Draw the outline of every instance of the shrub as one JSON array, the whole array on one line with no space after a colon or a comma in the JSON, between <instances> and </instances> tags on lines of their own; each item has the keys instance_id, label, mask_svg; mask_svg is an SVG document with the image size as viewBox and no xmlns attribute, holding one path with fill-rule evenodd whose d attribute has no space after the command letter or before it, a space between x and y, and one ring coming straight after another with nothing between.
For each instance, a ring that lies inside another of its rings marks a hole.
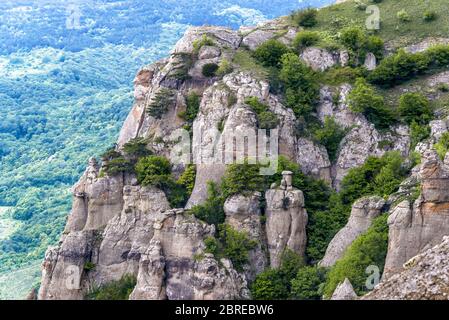
<instances>
[{"instance_id":1,"label":"shrub","mask_svg":"<svg viewBox=\"0 0 449 320\"><path fill-rule=\"evenodd\" d=\"M256 164L250 164L246 161L242 164L232 164L228 166L224 177L222 183L222 191L225 198L229 197L236 194L244 194L249 192L258 191L264 191L265 187L264 180L264 176L259 175L260 166Z\"/></svg>"},{"instance_id":2,"label":"shrub","mask_svg":"<svg viewBox=\"0 0 449 320\"><path fill-rule=\"evenodd\" d=\"M300 50L304 48L312 46L317 43L320 39L320 35L316 32L308 31L302 31L297 34L293 42L293 46L298 50Z\"/></svg>"},{"instance_id":3,"label":"shrub","mask_svg":"<svg viewBox=\"0 0 449 320\"><path fill-rule=\"evenodd\" d=\"M264 129L271 130L269 129L274 129L278 126L279 122L279 120L276 114L272 112L268 111L266 111L259 114L258 115L258 120L259 128Z\"/></svg>"},{"instance_id":4,"label":"shrub","mask_svg":"<svg viewBox=\"0 0 449 320\"><path fill-rule=\"evenodd\" d=\"M395 120L395 118L392 110L386 106L383 97L375 92L374 88L368 85L365 79L359 78L356 82L355 88L350 93L348 97L349 105L352 111L364 114L367 119L379 129L387 129Z\"/></svg>"},{"instance_id":5,"label":"shrub","mask_svg":"<svg viewBox=\"0 0 449 320\"><path fill-rule=\"evenodd\" d=\"M173 91L169 89L163 88L155 95L153 102L150 103L146 110L148 114L158 119L160 119L167 111L170 106L172 106L175 100L175 96Z\"/></svg>"},{"instance_id":6,"label":"shrub","mask_svg":"<svg viewBox=\"0 0 449 320\"><path fill-rule=\"evenodd\" d=\"M320 300L322 295L322 285L325 281L325 277L326 273L324 268L320 268L315 266L307 266L300 269L299 270L296 276L291 283L291 294L292 298L302 300Z\"/></svg>"},{"instance_id":7,"label":"shrub","mask_svg":"<svg viewBox=\"0 0 449 320\"><path fill-rule=\"evenodd\" d=\"M355 27L348 27L344 29L343 29L340 36L340 40L345 47L353 51L354 52L356 52L364 46L365 38L366 38L365 34L362 30L361 28Z\"/></svg>"},{"instance_id":8,"label":"shrub","mask_svg":"<svg viewBox=\"0 0 449 320\"><path fill-rule=\"evenodd\" d=\"M418 143L430 137L431 131L431 129L429 125L421 125L413 121L410 126L411 149L412 150L415 148Z\"/></svg>"},{"instance_id":9,"label":"shrub","mask_svg":"<svg viewBox=\"0 0 449 320\"><path fill-rule=\"evenodd\" d=\"M110 176L114 176L125 173L132 173L134 170L134 163L131 161L121 156L120 157L109 160L106 166L105 167L105 172Z\"/></svg>"},{"instance_id":10,"label":"shrub","mask_svg":"<svg viewBox=\"0 0 449 320\"><path fill-rule=\"evenodd\" d=\"M413 122L423 125L427 124L431 120L433 116L432 110L429 102L427 98L420 93L405 93L400 97L398 110L401 117L403 119L410 125Z\"/></svg>"},{"instance_id":11,"label":"shrub","mask_svg":"<svg viewBox=\"0 0 449 320\"><path fill-rule=\"evenodd\" d=\"M382 273L388 246L388 225L387 223L388 215L384 214L374 220L371 226L366 233L358 237L349 247L341 259L339 259L329 272L324 291L326 297L330 297L339 283L343 282L347 278L350 280L356 293L361 295L367 292L365 285L368 276L365 272L367 267L373 265L377 266Z\"/></svg>"},{"instance_id":12,"label":"shrub","mask_svg":"<svg viewBox=\"0 0 449 320\"><path fill-rule=\"evenodd\" d=\"M152 153L147 147L147 143L148 141L144 138L135 138L126 143L123 147L123 151L127 157L132 158L130 159L136 160L142 157L144 157L152 154Z\"/></svg>"},{"instance_id":13,"label":"shrub","mask_svg":"<svg viewBox=\"0 0 449 320\"><path fill-rule=\"evenodd\" d=\"M224 59L220 62L219 67L216 72L216 75L219 76L223 76L232 72L233 70L233 68L231 64L227 59Z\"/></svg>"},{"instance_id":14,"label":"shrub","mask_svg":"<svg viewBox=\"0 0 449 320\"><path fill-rule=\"evenodd\" d=\"M343 29L340 36L340 42L349 50L356 55L360 62L363 62L368 52L372 53L379 59L383 58L384 47L384 43L382 39L376 36L368 36L364 30L358 27L348 27Z\"/></svg>"},{"instance_id":15,"label":"shrub","mask_svg":"<svg viewBox=\"0 0 449 320\"><path fill-rule=\"evenodd\" d=\"M433 67L445 67L449 65L449 45L435 45L428 49L425 53L428 58L428 59Z\"/></svg>"},{"instance_id":16,"label":"shrub","mask_svg":"<svg viewBox=\"0 0 449 320\"><path fill-rule=\"evenodd\" d=\"M370 156L362 166L349 170L348 174L342 179L340 195L343 204L350 205L355 201L363 196L372 195L384 196L392 193L398 189L400 183L406 175L407 171L402 165L403 159L398 151L392 151L379 158Z\"/></svg>"},{"instance_id":17,"label":"shrub","mask_svg":"<svg viewBox=\"0 0 449 320\"><path fill-rule=\"evenodd\" d=\"M405 9L403 9L397 12L397 18L402 22L410 22L412 20L411 17Z\"/></svg>"},{"instance_id":18,"label":"shrub","mask_svg":"<svg viewBox=\"0 0 449 320\"><path fill-rule=\"evenodd\" d=\"M368 80L372 83L387 87L390 87L403 82L418 74L420 74L427 70L431 61L429 58L428 54L422 53L415 53L417 54L408 53L401 49L395 55L388 57L381 61L378 67L368 76Z\"/></svg>"},{"instance_id":19,"label":"shrub","mask_svg":"<svg viewBox=\"0 0 449 320\"><path fill-rule=\"evenodd\" d=\"M430 22L436 20L437 16L436 12L431 10L426 10L423 15L423 20L426 22Z\"/></svg>"},{"instance_id":20,"label":"shrub","mask_svg":"<svg viewBox=\"0 0 449 320\"><path fill-rule=\"evenodd\" d=\"M290 294L281 273L275 269L269 269L257 275L256 279L251 285L251 294L253 299L260 300L283 300L288 298Z\"/></svg>"},{"instance_id":21,"label":"shrub","mask_svg":"<svg viewBox=\"0 0 449 320\"><path fill-rule=\"evenodd\" d=\"M362 78L366 76L365 69L360 68L344 67L337 67L327 70L324 74L322 79L324 83L332 85L339 85L345 83L354 83L358 78Z\"/></svg>"},{"instance_id":22,"label":"shrub","mask_svg":"<svg viewBox=\"0 0 449 320\"><path fill-rule=\"evenodd\" d=\"M169 161L164 157L160 156L149 156L140 159L137 163L135 169L136 169L137 177L139 183L145 186L151 186L161 188L166 185L167 181L171 179L171 165Z\"/></svg>"},{"instance_id":23,"label":"shrub","mask_svg":"<svg viewBox=\"0 0 449 320\"><path fill-rule=\"evenodd\" d=\"M278 126L279 122L277 115L269 110L269 106L264 104L259 101L257 97L250 97L245 100L246 104L251 107L252 110L257 114L258 122L258 127L264 129L273 129Z\"/></svg>"},{"instance_id":24,"label":"shrub","mask_svg":"<svg viewBox=\"0 0 449 320\"><path fill-rule=\"evenodd\" d=\"M443 160L444 160L446 154L449 150L449 134L448 132L444 132L438 142L434 145L434 147L438 154L442 161Z\"/></svg>"},{"instance_id":25,"label":"shrub","mask_svg":"<svg viewBox=\"0 0 449 320\"><path fill-rule=\"evenodd\" d=\"M328 152L329 157L332 162L336 160L337 154L339 147L341 141L347 133L349 131L340 125L331 117L326 117L323 127L319 129L314 132L314 136L317 141L324 146Z\"/></svg>"},{"instance_id":26,"label":"shrub","mask_svg":"<svg viewBox=\"0 0 449 320\"><path fill-rule=\"evenodd\" d=\"M217 227L225 221L225 215L223 207L225 199L221 194L216 184L209 182L207 186L208 196L206 200L203 204L192 207L189 212L199 219L208 223L209 224L213 224Z\"/></svg>"},{"instance_id":27,"label":"shrub","mask_svg":"<svg viewBox=\"0 0 449 320\"><path fill-rule=\"evenodd\" d=\"M267 41L262 44L255 50L253 54L255 59L264 66L269 67L278 67L280 63L282 56L290 51L288 47L279 41L273 39Z\"/></svg>"},{"instance_id":28,"label":"shrub","mask_svg":"<svg viewBox=\"0 0 449 320\"><path fill-rule=\"evenodd\" d=\"M189 195L191 194L193 190L195 185L196 173L196 166L192 164L191 164L186 167L186 168L183 173L179 178L177 182L177 184L178 184L184 187Z\"/></svg>"},{"instance_id":29,"label":"shrub","mask_svg":"<svg viewBox=\"0 0 449 320\"><path fill-rule=\"evenodd\" d=\"M206 252L214 254L217 259L226 258L230 260L237 271L242 272L244 265L248 262L249 256L249 251L253 249L257 244L254 240L250 240L247 234L243 232L240 232L234 229L230 225L224 224L219 225L219 236L218 240L212 237L210 237L205 240Z\"/></svg>"},{"instance_id":30,"label":"shrub","mask_svg":"<svg viewBox=\"0 0 449 320\"><path fill-rule=\"evenodd\" d=\"M203 64L202 70L202 74L206 77L212 77L216 76L216 73L219 68L219 67L217 64L213 63L208 63L204 65Z\"/></svg>"},{"instance_id":31,"label":"shrub","mask_svg":"<svg viewBox=\"0 0 449 320\"><path fill-rule=\"evenodd\" d=\"M201 96L197 93L195 91L191 91L185 98L186 102L186 111L183 113L178 115L190 124L192 124L196 117L199 111L201 99Z\"/></svg>"},{"instance_id":32,"label":"shrub","mask_svg":"<svg viewBox=\"0 0 449 320\"><path fill-rule=\"evenodd\" d=\"M189 79L190 79L189 71L191 67L192 67L194 63L194 59L190 53L189 53L179 52L181 53L177 53L173 54L173 56L176 60L173 65L173 69L168 75L169 78L171 78L183 81Z\"/></svg>"},{"instance_id":33,"label":"shrub","mask_svg":"<svg viewBox=\"0 0 449 320\"><path fill-rule=\"evenodd\" d=\"M360 10L365 11L368 5L365 3L359 0L355 0L355 5L356 9Z\"/></svg>"},{"instance_id":34,"label":"shrub","mask_svg":"<svg viewBox=\"0 0 449 320\"><path fill-rule=\"evenodd\" d=\"M289 53L283 56L281 60L282 62L282 67L279 74L279 78L282 82L285 89L285 101L288 107L290 107L294 112L297 118L304 116L308 116L314 109L319 97L319 85L315 73L306 65L300 59L297 55Z\"/></svg>"},{"instance_id":35,"label":"shrub","mask_svg":"<svg viewBox=\"0 0 449 320\"><path fill-rule=\"evenodd\" d=\"M290 297L292 279L296 277L299 269L305 265L302 258L291 250L287 249L282 255L280 268L276 269L268 269L258 275L250 287L252 298L259 300L275 300L286 299Z\"/></svg>"},{"instance_id":36,"label":"shrub","mask_svg":"<svg viewBox=\"0 0 449 320\"><path fill-rule=\"evenodd\" d=\"M193 45L194 50L192 51L196 54L198 54L200 50L203 46L215 46L215 42L208 36L205 34L204 33L200 39L198 39L194 40Z\"/></svg>"},{"instance_id":37,"label":"shrub","mask_svg":"<svg viewBox=\"0 0 449 320\"><path fill-rule=\"evenodd\" d=\"M88 293L86 298L90 300L128 300L129 296L132 292L137 282L136 277L129 275L124 275L120 280L112 282L95 289Z\"/></svg>"},{"instance_id":38,"label":"shrub","mask_svg":"<svg viewBox=\"0 0 449 320\"><path fill-rule=\"evenodd\" d=\"M311 8L306 9L301 11L297 11L293 12L291 16L294 23L298 25L306 28L313 27L317 24L317 10L312 8Z\"/></svg>"}]
</instances>

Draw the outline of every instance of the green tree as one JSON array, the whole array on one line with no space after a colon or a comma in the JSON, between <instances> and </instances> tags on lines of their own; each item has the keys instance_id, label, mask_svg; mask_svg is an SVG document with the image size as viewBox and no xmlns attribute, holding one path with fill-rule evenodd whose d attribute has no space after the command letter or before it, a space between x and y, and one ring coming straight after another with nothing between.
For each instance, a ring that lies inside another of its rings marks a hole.
<instances>
[{"instance_id":1,"label":"green tree","mask_svg":"<svg viewBox=\"0 0 449 320\"><path fill-rule=\"evenodd\" d=\"M393 111L385 105L384 98L375 91L363 78L358 78L355 87L350 93L348 97L350 109L355 112L361 113L365 115L365 117L379 129L387 129L395 120Z\"/></svg>"},{"instance_id":2,"label":"green tree","mask_svg":"<svg viewBox=\"0 0 449 320\"><path fill-rule=\"evenodd\" d=\"M317 141L325 147L328 152L329 157L332 162L336 160L337 155L340 143L343 138L347 134L348 130L344 128L336 122L334 118L330 117L326 117L323 127L318 129L314 132L314 136Z\"/></svg>"},{"instance_id":3,"label":"green tree","mask_svg":"<svg viewBox=\"0 0 449 320\"><path fill-rule=\"evenodd\" d=\"M258 47L256 49L253 54L256 60L266 67L278 67L281 61L282 56L291 50L284 44L277 40L272 39L267 41L263 43Z\"/></svg>"},{"instance_id":4,"label":"green tree","mask_svg":"<svg viewBox=\"0 0 449 320\"><path fill-rule=\"evenodd\" d=\"M299 26L306 27L306 28L313 27L318 23L317 19L317 15L318 11L312 8L308 8L303 10L293 12L291 16L293 22Z\"/></svg>"},{"instance_id":5,"label":"green tree","mask_svg":"<svg viewBox=\"0 0 449 320\"><path fill-rule=\"evenodd\" d=\"M132 292L137 282L136 278L131 275L124 275L120 280L111 282L95 289L88 293L86 298L89 300L128 300L129 296Z\"/></svg>"},{"instance_id":6,"label":"green tree","mask_svg":"<svg viewBox=\"0 0 449 320\"><path fill-rule=\"evenodd\" d=\"M292 285L291 294L292 298L302 300L320 300L322 295L321 289L324 282L326 273L324 268L320 268L315 266L305 266L299 270L296 276L292 281Z\"/></svg>"},{"instance_id":7,"label":"green tree","mask_svg":"<svg viewBox=\"0 0 449 320\"><path fill-rule=\"evenodd\" d=\"M361 295L367 292L365 285L367 279L366 268L372 265L377 266L381 272L383 271L388 245L388 225L387 223L388 215L385 214L376 218L366 233L358 237L350 246L346 251L341 259L339 259L329 272L324 291L326 297L330 297L339 283L343 282L347 278L350 280L357 294Z\"/></svg>"},{"instance_id":8,"label":"green tree","mask_svg":"<svg viewBox=\"0 0 449 320\"><path fill-rule=\"evenodd\" d=\"M135 168L136 170L138 182L144 186L148 186L161 187L165 185L167 181L171 179L171 165L169 161L164 157L160 156L149 156L140 159L137 163Z\"/></svg>"},{"instance_id":9,"label":"green tree","mask_svg":"<svg viewBox=\"0 0 449 320\"><path fill-rule=\"evenodd\" d=\"M425 96L420 93L405 93L400 97L398 110L401 117L403 119L410 125L414 122L423 125L428 124L433 117L433 113L428 100Z\"/></svg>"},{"instance_id":10,"label":"green tree","mask_svg":"<svg viewBox=\"0 0 449 320\"><path fill-rule=\"evenodd\" d=\"M315 73L295 54L290 53L284 55L281 60L282 62L282 67L279 74L279 78L283 83L285 90L285 101L288 107L290 107L298 118L302 116L308 116L314 109L319 97L319 85Z\"/></svg>"}]
</instances>

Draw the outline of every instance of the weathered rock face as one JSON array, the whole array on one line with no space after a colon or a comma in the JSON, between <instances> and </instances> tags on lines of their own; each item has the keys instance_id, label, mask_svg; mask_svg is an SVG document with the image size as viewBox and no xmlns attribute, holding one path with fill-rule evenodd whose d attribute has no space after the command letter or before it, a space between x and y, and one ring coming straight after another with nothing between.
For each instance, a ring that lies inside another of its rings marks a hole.
<instances>
[{"instance_id":1,"label":"weathered rock face","mask_svg":"<svg viewBox=\"0 0 449 320\"><path fill-rule=\"evenodd\" d=\"M184 213L183 209L171 210L164 195L160 190L128 185L124 187L124 205L121 213L109 221L104 230L75 231L63 236L60 246L48 250L43 266L43 280L39 295L39 299L82 299L91 287L121 279L126 274L137 276L137 284L130 298L137 299L237 299L249 297L245 279L233 269L229 261L222 262L223 267L211 256L200 258L204 253L204 238L214 234L215 228L199 221L194 217ZM86 263L92 264L96 267L92 270L85 270Z\"/></svg>"},{"instance_id":2,"label":"weathered rock face","mask_svg":"<svg viewBox=\"0 0 449 320\"><path fill-rule=\"evenodd\" d=\"M370 71L374 70L375 69L377 65L377 61L376 57L373 53L369 52L366 56L364 63L365 68Z\"/></svg>"},{"instance_id":3,"label":"weathered rock face","mask_svg":"<svg viewBox=\"0 0 449 320\"><path fill-rule=\"evenodd\" d=\"M256 275L264 270L268 264L267 260L266 245L266 238L260 221L261 217L260 203L261 193L255 193L249 196L237 195L227 199L224 205L224 209L226 216L226 223L233 227L236 230L248 234L249 238L257 243L255 248L249 252L249 263L244 267L246 276L249 281L253 281Z\"/></svg>"},{"instance_id":4,"label":"weathered rock face","mask_svg":"<svg viewBox=\"0 0 449 320\"><path fill-rule=\"evenodd\" d=\"M300 164L302 171L306 174L313 176L318 179L322 179L330 184L332 183L331 169L331 165L328 154L325 147L317 145L317 144L310 140L305 138L298 138L298 151L296 160L298 164Z\"/></svg>"},{"instance_id":5,"label":"weathered rock face","mask_svg":"<svg viewBox=\"0 0 449 320\"><path fill-rule=\"evenodd\" d=\"M329 68L335 65L339 62L339 56L331 53L324 49L313 47L308 47L302 52L301 57L307 65L316 71L324 71Z\"/></svg>"},{"instance_id":6,"label":"weathered rock face","mask_svg":"<svg viewBox=\"0 0 449 320\"><path fill-rule=\"evenodd\" d=\"M388 221L389 227L389 243L388 252L385 265L384 278L388 278L393 274L401 270L404 263L411 258L421 252L439 243L445 235L449 235L449 197L447 191L449 187L449 169L445 163L441 161L434 150L428 150L423 154L423 158L419 173L421 184L421 194L417 200L412 204L406 199L393 209Z\"/></svg>"},{"instance_id":7,"label":"weathered rock face","mask_svg":"<svg viewBox=\"0 0 449 320\"><path fill-rule=\"evenodd\" d=\"M354 290L352 285L349 280L349 279L345 278L344 282L340 283L335 290L331 298L331 300L354 300L358 298L357 295Z\"/></svg>"},{"instance_id":8,"label":"weathered rock face","mask_svg":"<svg viewBox=\"0 0 449 320\"><path fill-rule=\"evenodd\" d=\"M336 261L342 257L346 250L358 236L366 232L371 225L373 219L380 215L381 211L385 204L385 201L380 197L375 196L371 197L363 198L354 203L349 220L345 227L338 232L330 243L326 251L326 253L323 259L319 264L324 267L330 267L334 265Z\"/></svg>"},{"instance_id":9,"label":"weathered rock face","mask_svg":"<svg viewBox=\"0 0 449 320\"><path fill-rule=\"evenodd\" d=\"M276 268L280 266L282 255L287 248L301 256L304 256L307 239L306 232L306 227L308 220L307 212L304 207L304 199L302 191L295 189L291 186L291 182L284 178L281 188L271 189L266 192L266 202L267 200L266 215L267 219L266 224L266 230L271 267ZM284 176L291 174L287 172Z\"/></svg>"},{"instance_id":10,"label":"weathered rock face","mask_svg":"<svg viewBox=\"0 0 449 320\"><path fill-rule=\"evenodd\" d=\"M449 260L449 237L446 236L441 243L429 249L409 260L405 265L403 271L392 276L375 287L374 290L362 298L364 300L449 300L449 264L447 263Z\"/></svg>"},{"instance_id":11,"label":"weathered rock face","mask_svg":"<svg viewBox=\"0 0 449 320\"><path fill-rule=\"evenodd\" d=\"M69 216L65 231L67 233L73 231L90 230L94 230L105 226L108 221L122 210L123 202L122 191L125 178L123 176L115 177L98 178L99 168L95 159L91 158L88 166L85 172L76 185L72 188L73 196L73 202L71 214Z\"/></svg>"},{"instance_id":12,"label":"weathered rock face","mask_svg":"<svg viewBox=\"0 0 449 320\"><path fill-rule=\"evenodd\" d=\"M334 91L329 87L325 86L321 89L320 96L320 102L317 108L317 113L320 120L324 122L326 117L333 117L338 124L350 130L341 143L337 159L332 169L332 175L334 186L338 189L341 182L351 168L362 165L369 156L382 156L385 152L395 150L399 151L403 156L407 156L410 148L410 139L408 126L397 126L392 128L391 132L381 133L361 114L354 113L350 110L347 100L348 95L351 90L351 86L346 84L341 86Z\"/></svg>"}]
</instances>

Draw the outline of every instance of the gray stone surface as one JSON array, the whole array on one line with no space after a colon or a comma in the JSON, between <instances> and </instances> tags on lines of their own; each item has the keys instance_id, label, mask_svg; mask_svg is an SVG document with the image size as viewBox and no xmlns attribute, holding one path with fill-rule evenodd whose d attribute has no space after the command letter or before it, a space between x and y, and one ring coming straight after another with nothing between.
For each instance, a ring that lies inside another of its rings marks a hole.
<instances>
[{"instance_id":1,"label":"gray stone surface","mask_svg":"<svg viewBox=\"0 0 449 320\"><path fill-rule=\"evenodd\" d=\"M346 250L352 243L359 236L366 232L371 225L373 219L380 215L381 211L385 204L385 200L380 197L374 196L360 199L353 204L351 214L348 222L335 236L329 244L323 259L319 264L323 267L330 267L334 265L338 259L342 257Z\"/></svg>"},{"instance_id":2,"label":"gray stone surface","mask_svg":"<svg viewBox=\"0 0 449 320\"><path fill-rule=\"evenodd\" d=\"M346 277L344 281L344 282L340 283L335 290L331 298L331 300L355 300L358 298L356 293L355 292L351 283Z\"/></svg>"},{"instance_id":3,"label":"gray stone surface","mask_svg":"<svg viewBox=\"0 0 449 320\"><path fill-rule=\"evenodd\" d=\"M266 230L269 254L270 256L270 264L272 268L276 268L280 266L281 258L285 250L289 249L301 256L304 256L307 239L306 231L306 227L308 220L308 216L304 206L304 199L302 191L294 189L290 186L286 186L286 188L271 189L266 192L266 202L267 200L266 213L267 218L266 225Z\"/></svg>"}]
</instances>

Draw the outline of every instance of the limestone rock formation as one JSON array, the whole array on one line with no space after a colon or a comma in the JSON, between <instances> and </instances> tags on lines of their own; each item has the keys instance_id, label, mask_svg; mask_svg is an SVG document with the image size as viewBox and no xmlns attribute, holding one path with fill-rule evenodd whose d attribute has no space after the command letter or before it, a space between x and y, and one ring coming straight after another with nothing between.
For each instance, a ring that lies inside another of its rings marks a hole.
<instances>
[{"instance_id":1,"label":"limestone rock formation","mask_svg":"<svg viewBox=\"0 0 449 320\"><path fill-rule=\"evenodd\" d=\"M449 235L449 199L447 191L449 187L449 169L445 162L441 161L435 151L430 149L424 152L419 174L421 182L421 193L417 200L412 204L409 200L405 200L392 209L391 215L388 220L389 228L389 243L383 278L388 278L393 274L402 270L403 264L411 258L421 252L439 243L445 235Z\"/></svg>"},{"instance_id":2,"label":"limestone rock formation","mask_svg":"<svg viewBox=\"0 0 449 320\"><path fill-rule=\"evenodd\" d=\"M156 189L126 185L124 189L124 204L122 212L109 221L104 230L73 231L63 236L58 247L49 249L43 264L43 279L39 294L39 299L82 299L91 288L121 279L124 275L133 275L137 277L137 284L131 296L132 299L230 299L249 298L246 280L232 268L230 261L223 261L221 265L212 256L205 256L203 260L194 258L203 255L205 246L203 240L215 233L215 228L206 224L187 214L181 209L170 210L169 206L164 194ZM86 269L87 262L96 267L92 269Z\"/></svg>"},{"instance_id":3,"label":"limestone rock formation","mask_svg":"<svg viewBox=\"0 0 449 320\"><path fill-rule=\"evenodd\" d=\"M311 67L314 71L324 71L337 64L340 58L324 49L313 47L308 47L302 52L301 57L307 65Z\"/></svg>"},{"instance_id":4,"label":"limestone rock formation","mask_svg":"<svg viewBox=\"0 0 449 320\"><path fill-rule=\"evenodd\" d=\"M446 235L441 243L425 251L409 260L404 266L404 270L401 272L392 276L375 287L373 291L361 298L363 300L448 300L449 298L449 237Z\"/></svg>"},{"instance_id":5,"label":"limestone rock formation","mask_svg":"<svg viewBox=\"0 0 449 320\"><path fill-rule=\"evenodd\" d=\"M266 202L267 200L266 213L267 218L266 225L266 231L268 243L268 248L270 256L270 263L272 268L276 268L280 266L281 258L285 250L289 249L303 257L307 240L306 231L306 227L308 220L307 212L304 207L304 197L302 191L293 188L291 184L291 172L283 172L284 178L280 188L271 189L266 192Z\"/></svg>"},{"instance_id":6,"label":"limestone rock formation","mask_svg":"<svg viewBox=\"0 0 449 320\"><path fill-rule=\"evenodd\" d=\"M335 290L331 298L331 300L354 300L358 298L357 294L355 292L351 283L349 279L345 278L344 282L340 283Z\"/></svg>"},{"instance_id":7,"label":"limestone rock formation","mask_svg":"<svg viewBox=\"0 0 449 320\"><path fill-rule=\"evenodd\" d=\"M341 258L346 250L357 237L366 232L371 225L373 219L380 215L381 211L385 204L385 201L380 197L374 196L360 199L354 203L348 223L338 232L329 244L324 257L322 261L320 261L320 266L327 267L333 266L337 260Z\"/></svg>"},{"instance_id":8,"label":"limestone rock formation","mask_svg":"<svg viewBox=\"0 0 449 320\"><path fill-rule=\"evenodd\" d=\"M257 244L255 248L249 252L249 263L244 267L247 278L250 281L254 280L256 275L263 271L268 266L265 242L266 244L265 234L261 224L261 217L260 202L261 194L257 192L249 196L239 195L233 196L227 199L224 205L224 209L226 216L226 223L233 227L236 230L248 234L249 238L256 241Z\"/></svg>"},{"instance_id":9,"label":"limestone rock formation","mask_svg":"<svg viewBox=\"0 0 449 320\"><path fill-rule=\"evenodd\" d=\"M375 69L376 69L377 64L377 60L375 55L373 53L369 52L369 54L368 52L365 58L364 65L364 66L367 70L371 71Z\"/></svg>"}]
</instances>

